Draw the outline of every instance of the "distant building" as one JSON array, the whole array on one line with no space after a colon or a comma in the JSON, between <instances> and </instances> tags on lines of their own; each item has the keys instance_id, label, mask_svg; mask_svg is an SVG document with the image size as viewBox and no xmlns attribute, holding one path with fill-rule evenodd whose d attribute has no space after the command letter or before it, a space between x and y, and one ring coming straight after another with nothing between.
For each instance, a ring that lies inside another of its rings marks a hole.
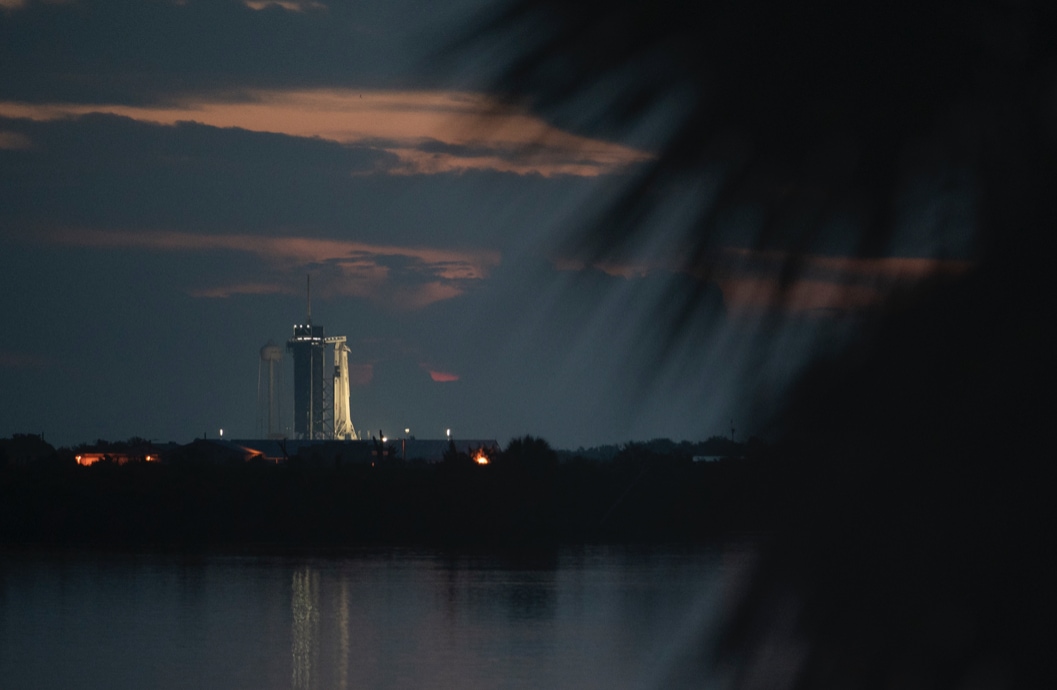
<instances>
[{"instance_id":1,"label":"distant building","mask_svg":"<svg viewBox=\"0 0 1057 690\"><path fill-rule=\"evenodd\" d=\"M112 444L104 444L93 447L83 447L76 451L74 458L77 464L83 466L89 466L101 462L108 462L119 465L123 465L132 462L157 462L161 461L166 450L171 448L172 444L159 446L145 440L141 442L128 443L120 442Z\"/></svg>"},{"instance_id":2,"label":"distant building","mask_svg":"<svg viewBox=\"0 0 1057 690\"><path fill-rule=\"evenodd\" d=\"M90 466L99 462L110 462L119 465L140 461L147 462L155 462L160 460L159 456L149 455L141 456L125 452L83 452L75 455L75 459L78 465L85 466Z\"/></svg>"}]
</instances>

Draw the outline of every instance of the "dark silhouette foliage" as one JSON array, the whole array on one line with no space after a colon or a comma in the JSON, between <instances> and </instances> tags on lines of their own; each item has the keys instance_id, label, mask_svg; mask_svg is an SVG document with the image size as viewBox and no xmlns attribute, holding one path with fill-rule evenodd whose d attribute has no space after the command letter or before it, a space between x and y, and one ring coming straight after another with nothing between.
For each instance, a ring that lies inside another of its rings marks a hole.
<instances>
[{"instance_id":1,"label":"dark silhouette foliage","mask_svg":"<svg viewBox=\"0 0 1057 690\"><path fill-rule=\"evenodd\" d=\"M8 438L0 439L0 467L35 466L50 464L55 464L62 461L55 448L44 440L43 435L29 434L15 434Z\"/></svg>"},{"instance_id":2,"label":"dark silhouette foliage","mask_svg":"<svg viewBox=\"0 0 1057 690\"><path fill-rule=\"evenodd\" d=\"M551 474L556 469L558 462L558 456L545 439L527 435L511 439L502 454L500 462L504 466L521 471L534 474Z\"/></svg>"},{"instance_id":3,"label":"dark silhouette foliage","mask_svg":"<svg viewBox=\"0 0 1057 690\"><path fill-rule=\"evenodd\" d=\"M468 453L464 452L458 450L454 441L449 439L448 447L444 453L442 460L444 464L449 467L469 467L474 464Z\"/></svg>"},{"instance_id":4,"label":"dark silhouette foliage","mask_svg":"<svg viewBox=\"0 0 1057 690\"><path fill-rule=\"evenodd\" d=\"M929 175L976 196L968 223L983 233L981 256L1033 260L1040 248L1053 248L1051 228L1054 220L1053 89L1057 10L1049 2L955 1L841 3L832 0L719 2L662 1L657 3L538 0L509 0L473 32L468 42L505 41L494 86L499 92L566 125L596 135L633 136L655 116L663 121L641 137L658 153L589 235L577 238L594 255L610 256L652 228L645 221L680 189L706 175L719 183L710 193L703 187L697 214L682 226L688 267L707 262L720 223L737 211L756 210L765 218L752 246L789 250L786 276L793 277L801 251L813 251L826 222L842 215L854 220L856 238L843 245L864 256L881 253L895 228L898 195L908 186Z\"/></svg>"},{"instance_id":5,"label":"dark silhouette foliage","mask_svg":"<svg viewBox=\"0 0 1057 690\"><path fill-rule=\"evenodd\" d=\"M1042 642L1057 611L1049 450L1041 440L1053 414L1055 325L1048 308L1057 289L1053 267L1057 218L1057 4L1043 0L744 2L510 0L479 26L470 43L503 42L495 85L507 98L579 131L645 142L658 155L635 170L632 183L590 230L569 243L589 259L615 257L655 232L657 212L691 188L699 198L694 216L678 227L686 270L707 279L714 265L713 251L731 238L722 230L741 214L759 220L754 232L738 238L747 248L779 252L779 298L801 272L808 254L833 251L870 258L900 251L893 243L905 229L900 210L915 193L924 207L953 194L959 207L940 212L940 222L961 236L974 235L970 251L934 242L926 256L973 259L974 268L954 281L930 281L895 298L860 331L858 343L807 371L776 422L782 441L762 483L778 517L757 568L716 649L702 648L702 660L730 668L736 688L1038 688L1057 683L1053 655ZM688 321L676 319L668 327L674 341Z\"/></svg>"},{"instance_id":6,"label":"dark silhouette foliage","mask_svg":"<svg viewBox=\"0 0 1057 690\"><path fill-rule=\"evenodd\" d=\"M559 463L546 440L525 435L510 444L520 456L505 463L503 453L484 466L457 450L438 464L366 461L346 464L295 462L274 465L218 458L206 444L188 444L169 463L97 462L90 466L50 465L0 468L0 545L119 545L188 548L249 545L306 546L373 544L489 544L501 546L641 540L694 541L759 529L770 520L758 481L760 468L750 463L688 463L685 457L649 452L635 466L609 461L578 460Z\"/></svg>"}]
</instances>

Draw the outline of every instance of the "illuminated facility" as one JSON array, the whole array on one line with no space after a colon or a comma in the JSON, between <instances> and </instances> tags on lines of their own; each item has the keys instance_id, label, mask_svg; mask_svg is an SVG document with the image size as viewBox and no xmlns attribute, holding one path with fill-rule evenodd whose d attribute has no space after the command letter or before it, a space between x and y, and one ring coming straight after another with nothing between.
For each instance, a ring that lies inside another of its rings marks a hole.
<instances>
[{"instance_id":1,"label":"illuminated facility","mask_svg":"<svg viewBox=\"0 0 1057 690\"><path fill-rule=\"evenodd\" d=\"M357 435L350 417L350 391L348 375L348 349L345 336L325 336L323 326L311 324L310 281L308 287L307 318L305 323L293 325L293 336L286 342L286 349L292 354L294 371L294 439L356 440ZM329 378L326 363L328 348L333 352Z\"/></svg>"}]
</instances>

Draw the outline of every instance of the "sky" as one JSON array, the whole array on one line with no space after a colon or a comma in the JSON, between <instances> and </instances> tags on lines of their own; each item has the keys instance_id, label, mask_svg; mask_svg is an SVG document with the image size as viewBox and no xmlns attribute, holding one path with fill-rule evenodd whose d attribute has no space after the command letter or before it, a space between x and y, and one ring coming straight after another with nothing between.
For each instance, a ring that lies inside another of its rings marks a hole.
<instances>
[{"instance_id":1,"label":"sky","mask_svg":"<svg viewBox=\"0 0 1057 690\"><path fill-rule=\"evenodd\" d=\"M679 270L679 247L667 243L660 217L655 244L620 259L585 263L562 249L654 154L644 140L614 141L559 128L531 112L498 102L488 91L500 45L480 44L455 55L446 50L487 10L488 0L427 3L420 0L307 1L95 0L0 0L0 319L0 434L41 433L55 445L138 437L184 443L204 434L246 438L259 435L259 351L269 340L282 345L306 315L306 276L312 276L312 322L349 339L352 421L361 434L398 434L408 427L417 438L509 438L533 433L564 449L663 437L695 440L736 430L739 440L765 429L768 415L806 362L840 343L858 311L876 304L893 289L937 271L960 272L965 262L949 258L952 240L928 223L942 197L917 205L900 250L876 259L851 259L834 250L810 255L776 318L771 300L782 256L750 249L751 219L736 221L702 292L699 277ZM675 295L704 294L694 311L694 327L675 340L664 340L660 324ZM292 367L286 358L283 413L291 417ZM677 219L688 199L672 198L669 217Z\"/></svg>"}]
</instances>

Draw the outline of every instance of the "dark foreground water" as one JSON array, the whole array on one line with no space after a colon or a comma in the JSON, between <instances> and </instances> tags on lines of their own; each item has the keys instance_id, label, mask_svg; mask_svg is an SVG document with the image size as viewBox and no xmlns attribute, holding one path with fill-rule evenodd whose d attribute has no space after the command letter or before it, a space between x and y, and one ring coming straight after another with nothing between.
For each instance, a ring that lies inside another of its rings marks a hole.
<instances>
[{"instance_id":1,"label":"dark foreground water","mask_svg":"<svg viewBox=\"0 0 1057 690\"><path fill-rule=\"evenodd\" d=\"M702 656L714 619L737 585L749 556L740 546L689 548L585 547L536 552L375 550L306 555L187 555L0 552L0 688L7 690L61 688L154 689L459 688L654 688L715 686L718 679Z\"/></svg>"}]
</instances>

